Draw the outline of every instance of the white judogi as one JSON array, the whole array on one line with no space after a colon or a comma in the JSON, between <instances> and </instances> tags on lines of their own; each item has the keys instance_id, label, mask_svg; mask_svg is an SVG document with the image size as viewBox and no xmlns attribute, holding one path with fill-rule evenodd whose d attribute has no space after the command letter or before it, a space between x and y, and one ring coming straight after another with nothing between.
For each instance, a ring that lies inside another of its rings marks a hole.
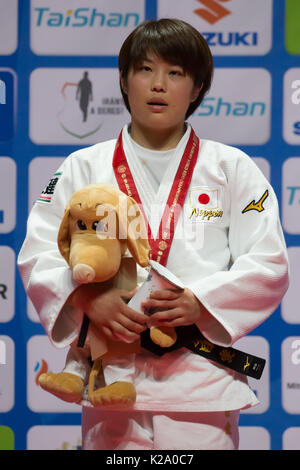
<instances>
[{"instance_id":1,"label":"white judogi","mask_svg":"<svg viewBox=\"0 0 300 470\"><path fill-rule=\"evenodd\" d=\"M288 287L288 265L286 248L279 219L276 196L271 186L250 158L238 149L214 141L200 140L199 154L183 209L179 219L166 267L178 277L197 297L210 313L202 318L198 326L207 339L220 345L229 346L260 324L276 309ZM66 263L57 250L57 233L66 203L75 191L89 184L100 182L117 185L112 165L112 161L116 140L111 140L75 152L66 159L59 169L60 175L50 202L36 202L29 217L27 234L18 261L25 288L40 316L41 322L54 345L60 348L67 346L77 337L83 313L63 304L77 286ZM234 410L253 406L258 402L245 377L185 350L181 349L159 358L146 351L137 355L135 364L137 400L134 409L168 412L198 412ZM126 126L123 130L124 149L153 234L156 234L160 221L152 207L164 208L190 131L190 126L176 148L176 152L165 171L158 192L154 191L149 183L141 163L135 155ZM140 283L146 278L147 272L139 268Z\"/></svg>"}]
</instances>

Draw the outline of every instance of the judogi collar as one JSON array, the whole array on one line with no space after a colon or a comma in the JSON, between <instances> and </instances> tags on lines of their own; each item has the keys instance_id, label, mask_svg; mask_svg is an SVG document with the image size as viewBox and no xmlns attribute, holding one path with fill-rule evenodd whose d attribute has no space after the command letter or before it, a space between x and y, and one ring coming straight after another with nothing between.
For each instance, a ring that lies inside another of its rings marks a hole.
<instances>
[{"instance_id":1,"label":"judogi collar","mask_svg":"<svg viewBox=\"0 0 300 470\"><path fill-rule=\"evenodd\" d=\"M148 182L141 164L136 156L127 133L127 126L122 130L117 141L113 158L113 168L120 190L134 199L140 206L148 226L148 238L151 249L149 257L163 265L166 265L180 212L182 209L190 183L199 152L199 139L189 125L187 131L177 146L175 151L174 158L164 175L157 196ZM151 204L157 207L160 205L164 207L163 214L161 220L150 220L151 208Z\"/></svg>"},{"instance_id":2,"label":"judogi collar","mask_svg":"<svg viewBox=\"0 0 300 470\"><path fill-rule=\"evenodd\" d=\"M126 139L127 128L122 130L117 141L113 158L113 168L120 190L129 196L133 197L143 211L148 227L148 238L151 249L149 257L163 265L166 265L180 211L181 212L199 152L199 140L190 126L188 127L189 134L187 142L182 149L183 138L178 144L174 158L164 175L156 197L145 176L143 168L135 154L129 138ZM207 358L241 373L258 379L261 377L266 360L240 351L230 347L222 347L209 342L195 324L186 326L176 327L177 339L174 345L168 348L163 348L154 344L150 338L149 329L141 334L141 346L159 356L185 346L194 353ZM155 239L150 226L150 221L147 221L146 213L150 214L151 204L164 204L164 210L162 218L159 222L159 228ZM143 184L139 195L136 183Z\"/></svg>"}]
</instances>

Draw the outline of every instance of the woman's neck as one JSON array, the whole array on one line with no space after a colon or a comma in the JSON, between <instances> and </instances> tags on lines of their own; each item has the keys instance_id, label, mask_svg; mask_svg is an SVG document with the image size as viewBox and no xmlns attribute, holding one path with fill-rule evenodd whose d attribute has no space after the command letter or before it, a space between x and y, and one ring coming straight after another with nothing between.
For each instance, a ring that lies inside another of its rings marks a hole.
<instances>
[{"instance_id":1,"label":"woman's neck","mask_svg":"<svg viewBox=\"0 0 300 470\"><path fill-rule=\"evenodd\" d=\"M169 150L175 148L183 136L186 130L186 126L185 123L177 129L157 130L148 129L140 126L132 122L129 127L129 132L131 137L135 142L143 147L154 150Z\"/></svg>"}]
</instances>

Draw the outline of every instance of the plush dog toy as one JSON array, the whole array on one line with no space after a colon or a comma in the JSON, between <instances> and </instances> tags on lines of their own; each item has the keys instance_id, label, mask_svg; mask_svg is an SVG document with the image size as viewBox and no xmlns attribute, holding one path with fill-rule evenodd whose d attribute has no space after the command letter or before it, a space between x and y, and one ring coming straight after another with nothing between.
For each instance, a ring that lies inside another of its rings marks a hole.
<instances>
[{"instance_id":1,"label":"plush dog toy","mask_svg":"<svg viewBox=\"0 0 300 470\"><path fill-rule=\"evenodd\" d=\"M137 286L136 272L136 263L143 267L147 266L149 262L148 254L149 247L145 222L139 207L135 201L110 185L102 184L93 184L85 187L74 193L67 206L60 227L58 235L58 245L60 252L72 269L73 277L79 284L96 283L100 290L114 287L131 290ZM120 404L126 406L130 406L135 402L136 396L133 384L126 382L116 382L107 386L95 388L101 369L101 360L140 351L139 341L131 344L123 342L110 341L90 324L88 332L89 345L91 352L91 358L94 363L89 377L88 400L95 406L100 406ZM81 402L84 388L83 380L79 376L66 372L55 374L51 372L40 375L39 382L42 388L66 401L73 402ZM176 340L176 334L173 329L161 330L157 328L151 328L151 337L154 342L164 347L172 345ZM80 289L76 289L73 295L73 299L80 294ZM128 248L132 258L124 255Z\"/></svg>"}]
</instances>

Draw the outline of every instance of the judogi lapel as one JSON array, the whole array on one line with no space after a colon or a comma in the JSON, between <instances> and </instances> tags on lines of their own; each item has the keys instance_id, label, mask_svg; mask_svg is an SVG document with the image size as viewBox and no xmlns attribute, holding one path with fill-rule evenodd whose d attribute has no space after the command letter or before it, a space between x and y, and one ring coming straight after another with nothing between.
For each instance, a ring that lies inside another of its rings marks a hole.
<instances>
[{"instance_id":1,"label":"judogi lapel","mask_svg":"<svg viewBox=\"0 0 300 470\"><path fill-rule=\"evenodd\" d=\"M115 149L113 160L113 166L116 178L120 189L126 194L134 198L141 208L148 223L148 237L151 248L150 257L161 264L166 265L169 252L172 242L178 218L178 207L182 208L191 179L198 155L199 147L199 140L190 126L176 148L175 155L164 175L157 196L154 192L146 177L144 170L136 155L129 138L126 127L120 134ZM152 204L154 206L162 205L164 209L164 213L161 219L150 220ZM176 218L175 215L175 206L176 208Z\"/></svg>"}]
</instances>

